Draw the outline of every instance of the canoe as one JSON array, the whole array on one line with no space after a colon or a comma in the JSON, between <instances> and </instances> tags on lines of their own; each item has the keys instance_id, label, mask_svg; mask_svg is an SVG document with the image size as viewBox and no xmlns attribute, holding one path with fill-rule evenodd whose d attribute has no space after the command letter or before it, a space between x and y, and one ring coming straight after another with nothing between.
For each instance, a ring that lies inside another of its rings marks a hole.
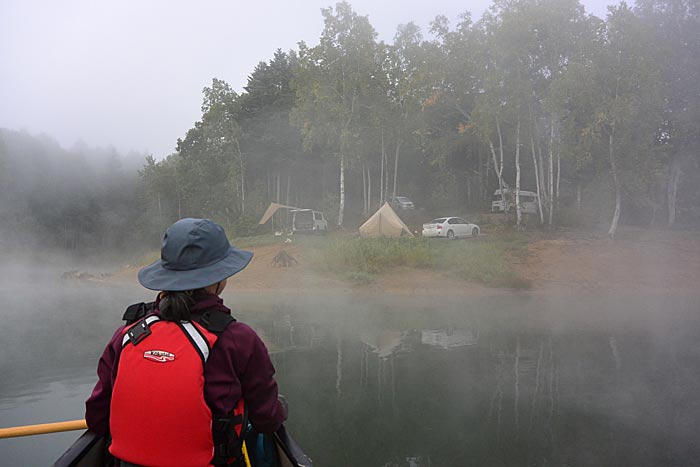
<instances>
[{"instance_id":1,"label":"canoe","mask_svg":"<svg viewBox=\"0 0 700 467\"><path fill-rule=\"evenodd\" d=\"M68 449L55 463L53 467L86 467L90 466L97 467L107 465L106 458L106 450L104 437L97 434L87 429Z\"/></svg>"},{"instance_id":2,"label":"canoe","mask_svg":"<svg viewBox=\"0 0 700 467\"><path fill-rule=\"evenodd\" d=\"M56 462L53 467L108 467L108 463L104 437L87 430L70 446ZM312 462L283 426L271 438L276 446L278 467L314 467Z\"/></svg>"}]
</instances>

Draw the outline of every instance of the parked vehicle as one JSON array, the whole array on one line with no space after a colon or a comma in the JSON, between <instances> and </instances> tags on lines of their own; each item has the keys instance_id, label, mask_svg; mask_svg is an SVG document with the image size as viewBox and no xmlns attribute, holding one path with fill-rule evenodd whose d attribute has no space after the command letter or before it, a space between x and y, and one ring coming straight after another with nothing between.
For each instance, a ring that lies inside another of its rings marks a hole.
<instances>
[{"instance_id":1,"label":"parked vehicle","mask_svg":"<svg viewBox=\"0 0 700 467\"><path fill-rule=\"evenodd\" d=\"M452 239L462 237L477 237L480 233L480 229L478 225L470 223L459 217L444 217L435 219L423 225L422 235L425 237L442 237Z\"/></svg>"},{"instance_id":2,"label":"parked vehicle","mask_svg":"<svg viewBox=\"0 0 700 467\"><path fill-rule=\"evenodd\" d=\"M309 209L295 209L290 211L292 214L292 231L295 233L325 233L328 228L328 223L322 212L316 211Z\"/></svg>"},{"instance_id":3,"label":"parked vehicle","mask_svg":"<svg viewBox=\"0 0 700 467\"><path fill-rule=\"evenodd\" d=\"M406 210L414 210L414 204L409 198L401 196L396 197L391 199L390 205L395 209Z\"/></svg>"},{"instance_id":4,"label":"parked vehicle","mask_svg":"<svg viewBox=\"0 0 700 467\"><path fill-rule=\"evenodd\" d=\"M492 201L491 212L496 212L513 211L516 209L515 200L515 193L513 190L503 189L503 196L500 189L497 189L494 193ZM519 193L520 198L521 212L524 214L537 214L539 211L537 193L530 191L521 190Z\"/></svg>"}]
</instances>

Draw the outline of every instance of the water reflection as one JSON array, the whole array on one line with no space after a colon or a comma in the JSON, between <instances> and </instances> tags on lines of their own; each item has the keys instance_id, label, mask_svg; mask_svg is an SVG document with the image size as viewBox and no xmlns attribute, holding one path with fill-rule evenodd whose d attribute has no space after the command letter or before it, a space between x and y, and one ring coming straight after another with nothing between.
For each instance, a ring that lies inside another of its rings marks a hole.
<instances>
[{"instance_id":1,"label":"water reflection","mask_svg":"<svg viewBox=\"0 0 700 467\"><path fill-rule=\"evenodd\" d=\"M479 337L478 332L451 329L453 330L425 330L421 331L421 343L427 345L439 347L445 350L467 346L477 345Z\"/></svg>"},{"instance_id":2,"label":"water reflection","mask_svg":"<svg viewBox=\"0 0 700 467\"><path fill-rule=\"evenodd\" d=\"M479 299L449 302L437 313L427 298L271 297L233 293L226 298L239 320L250 323L266 341L278 372L277 377L291 407L289 427L318 465L394 467L488 465L691 465L700 454L694 442L700 418L700 332L695 297L584 296L577 298L500 293ZM93 382L96 360L121 317L125 303L149 297L137 289L94 288L77 294L66 289L27 307L27 301L9 299L15 313L0 333L2 378L0 382L0 426L80 417ZM30 449L25 441L4 440L0 446L3 457L13 465L47 465L66 447L68 438L51 436L35 440Z\"/></svg>"},{"instance_id":3,"label":"water reflection","mask_svg":"<svg viewBox=\"0 0 700 467\"><path fill-rule=\"evenodd\" d=\"M700 454L693 442L698 420L697 397L699 361L689 359L695 353L698 324L691 302L682 301L671 311L664 309L667 319L685 323L679 326L646 326L656 323L656 310L643 299L621 305L618 300L597 303L615 317L602 315L591 322L561 319L547 322L523 309L513 312L494 313L495 304L483 309L461 309L461 316L431 313L432 326L420 329L413 326L424 322L420 305L408 311L405 303L379 318L372 304L332 313L337 322L305 321L303 307L296 313L289 309L284 319L286 333L314 335L314 344L275 354L281 385L295 403L290 424L305 445L313 445L316 459L321 465L423 466L504 465L688 465ZM637 313L637 325L627 327L628 311ZM535 313L551 303L529 303Z\"/></svg>"}]
</instances>

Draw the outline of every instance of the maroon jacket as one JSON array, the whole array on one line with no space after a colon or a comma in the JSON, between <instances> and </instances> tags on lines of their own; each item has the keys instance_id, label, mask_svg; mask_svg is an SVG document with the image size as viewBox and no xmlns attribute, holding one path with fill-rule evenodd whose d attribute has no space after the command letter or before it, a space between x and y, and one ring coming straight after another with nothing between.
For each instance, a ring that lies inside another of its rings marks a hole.
<instances>
[{"instance_id":1,"label":"maroon jacket","mask_svg":"<svg viewBox=\"0 0 700 467\"><path fill-rule=\"evenodd\" d=\"M245 324L233 321L220 335L210 354L205 366L205 399L213 412L229 414L242 396L248 405L250 422L257 431L263 433L271 433L277 430L286 417L286 411L278 400L278 388L273 376L275 371L265 346L255 331ZM97 369L98 381L91 395L86 402L86 420L89 428L99 434L106 434L109 430L109 420L111 396L117 373L117 369L122 348L122 339L124 326L120 326L117 330L102 354ZM194 296L196 302L191 311L195 313L208 309L214 309L230 314L230 309L224 306L222 299L215 295L200 293Z\"/></svg>"}]
</instances>

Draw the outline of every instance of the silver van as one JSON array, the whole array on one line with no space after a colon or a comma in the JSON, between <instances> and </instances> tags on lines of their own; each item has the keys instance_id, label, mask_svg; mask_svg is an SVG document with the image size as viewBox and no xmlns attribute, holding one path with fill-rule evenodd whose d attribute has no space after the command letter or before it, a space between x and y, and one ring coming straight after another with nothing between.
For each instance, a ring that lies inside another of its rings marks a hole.
<instances>
[{"instance_id":1,"label":"silver van","mask_svg":"<svg viewBox=\"0 0 700 467\"><path fill-rule=\"evenodd\" d=\"M290 211L292 214L292 231L295 233L325 233L328 228L328 224L322 212L316 211L309 209L295 209Z\"/></svg>"},{"instance_id":2,"label":"silver van","mask_svg":"<svg viewBox=\"0 0 700 467\"><path fill-rule=\"evenodd\" d=\"M500 189L497 189L494 193L492 201L491 212L496 212L513 211L516 209L515 202L515 193L513 190L505 189L502 194ZM520 198L521 212L525 214L538 214L539 210L538 205L538 196L536 192L520 190L519 194Z\"/></svg>"},{"instance_id":3,"label":"silver van","mask_svg":"<svg viewBox=\"0 0 700 467\"><path fill-rule=\"evenodd\" d=\"M402 196L398 196L391 199L390 204L394 209L403 210L414 210L414 204L409 198Z\"/></svg>"}]
</instances>

